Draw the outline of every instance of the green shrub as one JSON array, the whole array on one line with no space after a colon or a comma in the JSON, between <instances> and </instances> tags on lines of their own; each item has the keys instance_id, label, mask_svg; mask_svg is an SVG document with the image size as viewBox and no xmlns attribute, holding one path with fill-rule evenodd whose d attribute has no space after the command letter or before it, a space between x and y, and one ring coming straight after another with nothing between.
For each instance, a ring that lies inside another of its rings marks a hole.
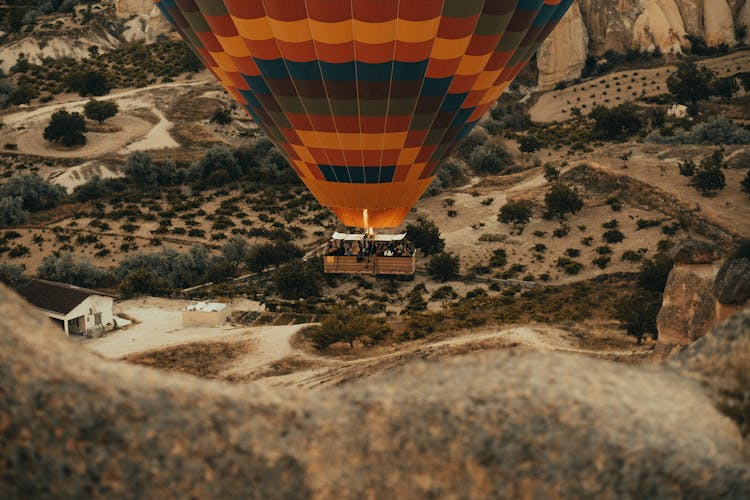
<instances>
[{"instance_id":1,"label":"green shrub","mask_svg":"<svg viewBox=\"0 0 750 500\"><path fill-rule=\"evenodd\" d=\"M457 278L460 270L460 260L458 256L448 253L441 253L433 256L428 265L428 272L430 276L439 281L444 282Z\"/></svg>"}]
</instances>

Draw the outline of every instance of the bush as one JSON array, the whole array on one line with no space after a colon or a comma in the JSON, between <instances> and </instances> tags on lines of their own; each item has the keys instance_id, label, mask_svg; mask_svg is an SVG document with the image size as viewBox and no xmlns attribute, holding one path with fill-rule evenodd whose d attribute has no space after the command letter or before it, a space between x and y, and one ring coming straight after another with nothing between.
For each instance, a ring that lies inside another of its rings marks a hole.
<instances>
[{"instance_id":1,"label":"bush","mask_svg":"<svg viewBox=\"0 0 750 500\"><path fill-rule=\"evenodd\" d=\"M215 123L219 125L224 126L231 124L232 120L231 109L225 108L217 108L212 115L210 119L210 123Z\"/></svg>"},{"instance_id":2,"label":"bush","mask_svg":"<svg viewBox=\"0 0 750 500\"><path fill-rule=\"evenodd\" d=\"M549 218L556 218L564 220L567 214L573 214L579 212L583 207L583 201L574 189L560 183L556 183L550 189L545 196L545 205L547 210L545 216Z\"/></svg>"},{"instance_id":3,"label":"bush","mask_svg":"<svg viewBox=\"0 0 750 500\"><path fill-rule=\"evenodd\" d=\"M433 256L428 265L428 272L430 276L439 281L444 282L457 278L460 270L460 260L458 256L448 253L441 253Z\"/></svg>"},{"instance_id":4,"label":"bush","mask_svg":"<svg viewBox=\"0 0 750 500\"><path fill-rule=\"evenodd\" d=\"M103 71L89 70L73 72L68 79L68 85L71 90L78 93L83 97L92 96L100 96L108 94L111 88L107 74Z\"/></svg>"},{"instance_id":5,"label":"bush","mask_svg":"<svg viewBox=\"0 0 750 500\"><path fill-rule=\"evenodd\" d=\"M625 237L623 233L617 229L613 229L607 231L603 233L603 239L606 243L613 244L619 243L623 241Z\"/></svg>"},{"instance_id":6,"label":"bush","mask_svg":"<svg viewBox=\"0 0 750 500\"><path fill-rule=\"evenodd\" d=\"M154 253L137 253L124 259L115 270L115 276L121 283L121 289L128 276L133 273L135 283L143 283L144 287L155 287L162 291L187 287L208 281L208 274L212 265L210 256L206 248L201 245L195 245L186 253L179 253L173 250L169 249ZM129 288L125 287L131 293L149 293L146 288L133 287ZM149 275L141 270L152 271L159 281L152 280Z\"/></svg>"},{"instance_id":7,"label":"bush","mask_svg":"<svg viewBox=\"0 0 750 500\"><path fill-rule=\"evenodd\" d=\"M423 338L437 331L439 327L439 322L435 315L427 313L428 314L414 314L410 315L406 323L406 330L402 335L401 340L410 340Z\"/></svg>"},{"instance_id":8,"label":"bush","mask_svg":"<svg viewBox=\"0 0 750 500\"><path fill-rule=\"evenodd\" d=\"M598 106L593 109L590 116L594 121L594 131L597 136L606 140L623 140L639 132L644 127L644 122L639 111L638 107L631 103L625 103L610 109L603 106Z\"/></svg>"},{"instance_id":9,"label":"bush","mask_svg":"<svg viewBox=\"0 0 750 500\"><path fill-rule=\"evenodd\" d=\"M25 223L28 219L29 213L23 209L23 198L16 196L5 196L0 198L0 227L5 227L16 226Z\"/></svg>"},{"instance_id":10,"label":"bush","mask_svg":"<svg viewBox=\"0 0 750 500\"><path fill-rule=\"evenodd\" d=\"M418 249L422 250L424 255L430 255L442 252L445 247L445 241L441 237L440 231L432 220L421 217L413 224L408 224L405 230L409 239Z\"/></svg>"},{"instance_id":11,"label":"bush","mask_svg":"<svg viewBox=\"0 0 750 500\"><path fill-rule=\"evenodd\" d=\"M355 341L361 341L367 345L374 345L387 336L392 332L391 328L386 324L384 319L377 317L363 314L355 309L338 307L329 315L324 318L319 326L310 328L307 334L316 349L325 350L333 344L339 342L348 343L353 349Z\"/></svg>"},{"instance_id":12,"label":"bush","mask_svg":"<svg viewBox=\"0 0 750 500\"><path fill-rule=\"evenodd\" d=\"M464 160L469 160L473 152L487 142L488 136L480 127L470 132L463 141L459 144L456 155Z\"/></svg>"},{"instance_id":13,"label":"bush","mask_svg":"<svg viewBox=\"0 0 750 500\"><path fill-rule=\"evenodd\" d=\"M724 188L726 183L725 176L721 169L726 168L721 150L717 150L711 155L703 159L693 175L689 184L705 196L714 194Z\"/></svg>"},{"instance_id":14,"label":"bush","mask_svg":"<svg viewBox=\"0 0 750 500\"><path fill-rule=\"evenodd\" d=\"M118 105L113 101L99 101L92 99L87 102L84 108L84 113L87 118L99 122L100 124L107 119L115 116L119 110Z\"/></svg>"},{"instance_id":15,"label":"bush","mask_svg":"<svg viewBox=\"0 0 750 500\"><path fill-rule=\"evenodd\" d=\"M23 176L15 176L5 183L0 186L0 199L19 197L22 201L22 209L29 212L34 212L55 208L66 195L65 189L59 185L53 184L43 179L35 174Z\"/></svg>"},{"instance_id":16,"label":"bush","mask_svg":"<svg viewBox=\"0 0 750 500\"><path fill-rule=\"evenodd\" d=\"M542 142L534 135L528 134L529 135L522 136L519 140L520 151L524 153L532 153L540 150L543 146Z\"/></svg>"},{"instance_id":17,"label":"bush","mask_svg":"<svg viewBox=\"0 0 750 500\"><path fill-rule=\"evenodd\" d=\"M147 295L162 295L171 291L170 285L167 279L150 269L139 267L127 273L120 283L120 289L126 296Z\"/></svg>"},{"instance_id":18,"label":"bush","mask_svg":"<svg viewBox=\"0 0 750 500\"><path fill-rule=\"evenodd\" d=\"M507 263L507 254L506 250L501 248L494 250L489 262L489 266L495 268L504 267Z\"/></svg>"},{"instance_id":19,"label":"bush","mask_svg":"<svg viewBox=\"0 0 750 500\"><path fill-rule=\"evenodd\" d=\"M750 196L750 170L748 170L745 176L741 181L740 184L740 188L742 192Z\"/></svg>"},{"instance_id":20,"label":"bush","mask_svg":"<svg viewBox=\"0 0 750 500\"><path fill-rule=\"evenodd\" d=\"M50 121L44 130L43 135L44 139L51 142L57 142L62 144L67 147L71 147L86 144L86 138L84 134L87 130L84 118L80 113L70 113L63 109L52 114Z\"/></svg>"},{"instance_id":21,"label":"bush","mask_svg":"<svg viewBox=\"0 0 750 500\"><path fill-rule=\"evenodd\" d=\"M558 180L560 174L560 170L549 164L546 164L544 168L544 177L547 182L554 182Z\"/></svg>"},{"instance_id":22,"label":"bush","mask_svg":"<svg viewBox=\"0 0 750 500\"><path fill-rule=\"evenodd\" d=\"M559 257L556 262L556 267L563 270L566 274L571 275L576 275L582 270L584 266L580 262L574 261L569 258L565 257Z\"/></svg>"},{"instance_id":23,"label":"bush","mask_svg":"<svg viewBox=\"0 0 750 500\"><path fill-rule=\"evenodd\" d=\"M594 259L593 259L592 263L601 269L605 269L610 262L611 258L607 256L601 256Z\"/></svg>"},{"instance_id":24,"label":"bush","mask_svg":"<svg viewBox=\"0 0 750 500\"><path fill-rule=\"evenodd\" d=\"M623 253L622 258L623 261L634 263L640 262L644 259L643 258L642 254L632 250L628 250Z\"/></svg>"},{"instance_id":25,"label":"bush","mask_svg":"<svg viewBox=\"0 0 750 500\"><path fill-rule=\"evenodd\" d=\"M23 285L29 280L23 276L24 268L20 266L6 263L0 263L0 282L12 288L18 288Z\"/></svg>"}]
</instances>

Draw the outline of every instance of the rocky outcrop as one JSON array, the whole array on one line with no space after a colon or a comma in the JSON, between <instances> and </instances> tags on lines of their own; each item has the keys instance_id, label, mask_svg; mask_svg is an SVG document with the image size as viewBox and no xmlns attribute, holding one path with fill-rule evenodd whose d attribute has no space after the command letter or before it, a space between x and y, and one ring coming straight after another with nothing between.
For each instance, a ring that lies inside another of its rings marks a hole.
<instances>
[{"instance_id":1,"label":"rocky outcrop","mask_svg":"<svg viewBox=\"0 0 750 500\"><path fill-rule=\"evenodd\" d=\"M488 354L412 364L387 375L307 395L251 385L234 386L102 360L66 339L43 317L6 289L0 289L0 379L4 380L0 394L0 497L160 497L282 498L571 497L626 497L645 493L654 497L671 497L678 491L696 497L750 496L750 465L742 456L742 441L737 425L717 410L698 383L665 366L644 368L561 354Z\"/></svg>"},{"instance_id":2,"label":"rocky outcrop","mask_svg":"<svg viewBox=\"0 0 750 500\"><path fill-rule=\"evenodd\" d=\"M676 245L672 252L672 257L676 264L709 264L718 261L721 257L721 252L718 246L710 242L699 240L689 239L681 242Z\"/></svg>"},{"instance_id":3,"label":"rocky outcrop","mask_svg":"<svg viewBox=\"0 0 750 500\"><path fill-rule=\"evenodd\" d=\"M714 292L721 303L740 305L746 303L750 298L750 259L742 257L728 260L722 267L718 273L714 287Z\"/></svg>"},{"instance_id":4,"label":"rocky outcrop","mask_svg":"<svg viewBox=\"0 0 750 500\"><path fill-rule=\"evenodd\" d=\"M674 346L684 346L692 343L706 335L712 328L745 308L750 298L750 259L746 258L741 246L739 250L719 267L718 262L721 256L719 248L712 243L695 240L687 240L678 244L672 252L675 265L669 276L664 293L662 307L657 318L659 341L666 352Z\"/></svg>"},{"instance_id":5,"label":"rocky outcrop","mask_svg":"<svg viewBox=\"0 0 750 500\"><path fill-rule=\"evenodd\" d=\"M686 34L684 24L674 0L657 0L644 4L642 12L634 22L632 45L653 53L657 49L666 54L681 54Z\"/></svg>"},{"instance_id":6,"label":"rocky outcrop","mask_svg":"<svg viewBox=\"0 0 750 500\"><path fill-rule=\"evenodd\" d=\"M709 46L736 45L735 27L744 24L750 28L750 0L622 0L603 2L599 0L577 0L571 8L570 20L564 20L550 38L554 43L547 41L544 50L561 51L562 55L540 52L539 81L540 89L548 89L560 81L573 79L579 76L578 68L581 57L576 48L583 42L587 44L586 56L600 57L608 50L623 52L629 49L652 51L658 49L666 54L673 53L678 54L691 47L686 35L703 38ZM571 52L571 48L575 48L573 62L568 65L564 61L565 54ZM581 22L574 22L580 12Z\"/></svg>"},{"instance_id":7,"label":"rocky outcrop","mask_svg":"<svg viewBox=\"0 0 750 500\"><path fill-rule=\"evenodd\" d=\"M667 281L661 309L657 317L657 326L659 343L665 346L687 345L697 340L707 334L715 324L716 297L712 291L714 280L718 271L718 265L710 264L685 264L677 263L672 270Z\"/></svg>"},{"instance_id":8,"label":"rocky outcrop","mask_svg":"<svg viewBox=\"0 0 750 500\"><path fill-rule=\"evenodd\" d=\"M704 37L708 46L717 46L723 44L732 45L736 44L733 13L725 0L712 0L704 2L704 27L705 33Z\"/></svg>"},{"instance_id":9,"label":"rocky outcrop","mask_svg":"<svg viewBox=\"0 0 750 500\"><path fill-rule=\"evenodd\" d=\"M557 82L572 80L579 77L587 59L588 36L579 7L574 3L558 26L543 43L538 52L537 61L540 73L539 80L539 90L547 90L553 88Z\"/></svg>"}]
</instances>

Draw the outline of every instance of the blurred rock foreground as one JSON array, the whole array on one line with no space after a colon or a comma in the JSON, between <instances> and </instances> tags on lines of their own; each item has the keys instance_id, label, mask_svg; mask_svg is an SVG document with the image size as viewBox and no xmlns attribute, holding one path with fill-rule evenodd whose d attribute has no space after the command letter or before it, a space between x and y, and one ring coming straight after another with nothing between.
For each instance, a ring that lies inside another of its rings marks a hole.
<instances>
[{"instance_id":1,"label":"blurred rock foreground","mask_svg":"<svg viewBox=\"0 0 750 500\"><path fill-rule=\"evenodd\" d=\"M535 497L626 497L747 498L750 494L750 467L737 423L718 411L710 379L722 377L720 365L734 356L733 343L749 344L750 314L739 314L700 343L703 350L694 356L683 350L681 364L644 367L632 367L573 355L489 353L411 365L386 375L311 394L211 382L100 359L60 335L48 320L3 287L0 296L0 415L0 498L35 497L199 497L314 498ZM708 372L702 360L713 364Z\"/></svg>"}]
</instances>

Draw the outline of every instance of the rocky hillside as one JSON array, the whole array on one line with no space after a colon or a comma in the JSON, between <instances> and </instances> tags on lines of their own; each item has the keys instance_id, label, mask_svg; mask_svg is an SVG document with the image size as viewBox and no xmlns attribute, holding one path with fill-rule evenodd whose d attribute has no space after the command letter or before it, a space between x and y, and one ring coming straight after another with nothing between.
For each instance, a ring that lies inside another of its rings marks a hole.
<instances>
[{"instance_id":1,"label":"rocky hillside","mask_svg":"<svg viewBox=\"0 0 750 500\"><path fill-rule=\"evenodd\" d=\"M557 82L578 78L588 56L600 56L609 50L624 52L630 49L678 54L690 49L691 43L687 36L704 41L710 48L724 44L732 46L738 43L737 34L742 35L743 27L750 27L750 0L621 0L613 1L591 0L577 0L559 26L545 42L540 50L538 58L540 89L551 89Z\"/></svg>"},{"instance_id":2,"label":"rocky hillside","mask_svg":"<svg viewBox=\"0 0 750 500\"><path fill-rule=\"evenodd\" d=\"M0 376L4 382L0 397L0 498L21 498L47 496L100 498L154 496L293 498L428 498L565 497L746 498L750 493L750 472L740 431L747 409L741 397L748 388L736 370L747 360L748 315L739 315L694 350L687 350L676 366L632 367L583 357L548 353L491 353L413 364L383 376L306 394L248 384L240 387L106 361L63 338L46 317L0 286L0 314L7 320L0 325ZM694 376L716 389L707 391Z\"/></svg>"},{"instance_id":3,"label":"rocky hillside","mask_svg":"<svg viewBox=\"0 0 750 500\"><path fill-rule=\"evenodd\" d=\"M37 17L35 23L26 25L17 33L0 32L0 70L7 73L22 55L32 64L41 64L45 58L57 59L67 57L80 60L91 57L93 46L98 54L113 50L128 42L139 41L152 42L160 35L171 31L170 26L150 0L117 0L88 6L79 6L74 9L75 14L54 14Z\"/></svg>"}]
</instances>

